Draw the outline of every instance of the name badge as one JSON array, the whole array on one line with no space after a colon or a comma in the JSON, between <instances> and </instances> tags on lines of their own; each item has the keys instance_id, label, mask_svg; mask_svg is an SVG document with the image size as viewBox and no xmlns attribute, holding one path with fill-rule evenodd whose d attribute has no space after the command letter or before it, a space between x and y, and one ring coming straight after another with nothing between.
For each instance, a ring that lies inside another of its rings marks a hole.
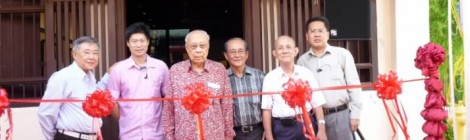
<instances>
[{"instance_id":1,"label":"name badge","mask_svg":"<svg viewBox=\"0 0 470 140\"><path fill-rule=\"evenodd\" d=\"M216 89L219 89L220 87L220 85L210 82L208 82L208 87Z\"/></svg>"}]
</instances>

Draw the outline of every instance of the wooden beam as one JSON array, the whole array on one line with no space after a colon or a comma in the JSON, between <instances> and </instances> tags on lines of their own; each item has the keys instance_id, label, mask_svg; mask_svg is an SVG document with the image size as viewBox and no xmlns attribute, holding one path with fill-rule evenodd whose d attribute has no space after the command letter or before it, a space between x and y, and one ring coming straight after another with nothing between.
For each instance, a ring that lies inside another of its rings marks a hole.
<instances>
[{"instance_id":1,"label":"wooden beam","mask_svg":"<svg viewBox=\"0 0 470 140\"><path fill-rule=\"evenodd\" d=\"M45 7L43 6L10 6L6 7L4 6L0 6L0 13L34 13L43 12L45 11Z\"/></svg>"}]
</instances>

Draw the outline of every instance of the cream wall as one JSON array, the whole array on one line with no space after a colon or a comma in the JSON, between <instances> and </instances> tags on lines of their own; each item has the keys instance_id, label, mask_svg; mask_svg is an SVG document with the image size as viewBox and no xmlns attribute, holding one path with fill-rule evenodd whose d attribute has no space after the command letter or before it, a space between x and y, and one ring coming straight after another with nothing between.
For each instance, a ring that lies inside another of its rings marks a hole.
<instances>
[{"instance_id":1,"label":"cream wall","mask_svg":"<svg viewBox=\"0 0 470 140\"><path fill-rule=\"evenodd\" d=\"M45 138L43 134L42 133L39 123L37 115L37 107L22 107L20 108L12 108L12 114L14 127L13 128L13 135L12 139L15 140L45 140ZM0 140L4 140L6 135L5 134L6 130L10 127L8 123L7 116L8 115L4 114L3 115L0 119Z\"/></svg>"}]
</instances>

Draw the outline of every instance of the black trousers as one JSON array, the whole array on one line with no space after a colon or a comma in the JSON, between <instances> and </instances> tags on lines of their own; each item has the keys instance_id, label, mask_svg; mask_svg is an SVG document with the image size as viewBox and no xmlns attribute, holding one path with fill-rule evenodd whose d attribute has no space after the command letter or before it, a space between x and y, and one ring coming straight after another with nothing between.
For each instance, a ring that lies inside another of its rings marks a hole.
<instances>
[{"instance_id":1,"label":"black trousers","mask_svg":"<svg viewBox=\"0 0 470 140\"><path fill-rule=\"evenodd\" d=\"M306 138L303 132L303 124L297 121L296 121L291 125L293 126L285 126L281 120L277 119L273 119L272 124L272 132L274 136L274 139L279 140L306 140ZM318 128L317 121L314 115L311 115L310 117L312 124L314 128L314 131L315 135L318 131Z\"/></svg>"}]
</instances>

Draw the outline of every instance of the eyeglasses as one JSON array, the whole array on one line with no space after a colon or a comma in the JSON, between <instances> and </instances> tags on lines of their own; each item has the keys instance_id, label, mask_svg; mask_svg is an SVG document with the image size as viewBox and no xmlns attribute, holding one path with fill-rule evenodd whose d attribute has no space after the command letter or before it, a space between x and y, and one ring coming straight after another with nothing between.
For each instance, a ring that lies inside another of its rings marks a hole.
<instances>
[{"instance_id":1,"label":"eyeglasses","mask_svg":"<svg viewBox=\"0 0 470 140\"><path fill-rule=\"evenodd\" d=\"M228 51L228 52L230 55L243 54L247 51L245 50L230 50L232 51Z\"/></svg>"}]
</instances>

